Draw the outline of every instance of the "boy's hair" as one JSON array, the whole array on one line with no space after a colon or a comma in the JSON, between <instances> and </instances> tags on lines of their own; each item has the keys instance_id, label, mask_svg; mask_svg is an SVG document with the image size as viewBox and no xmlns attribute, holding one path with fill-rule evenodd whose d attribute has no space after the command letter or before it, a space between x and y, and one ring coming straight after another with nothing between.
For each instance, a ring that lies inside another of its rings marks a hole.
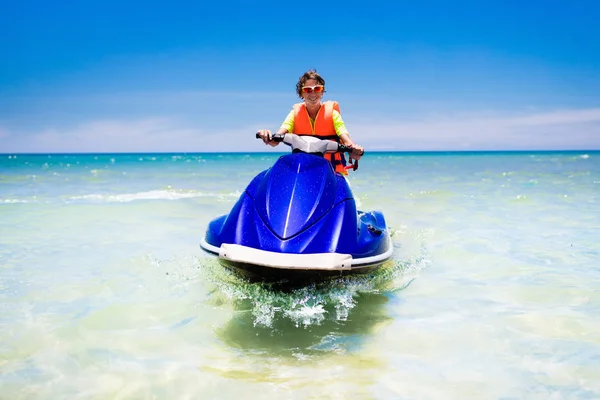
<instances>
[{"instance_id":1,"label":"boy's hair","mask_svg":"<svg viewBox=\"0 0 600 400\"><path fill-rule=\"evenodd\" d=\"M298 95L302 100L302 88L305 84L307 80L312 79L316 80L319 85L323 85L325 88L325 80L317 73L316 69L311 69L306 72L300 77L298 82L296 85L296 90ZM325 91L324 89L323 94Z\"/></svg>"}]
</instances>

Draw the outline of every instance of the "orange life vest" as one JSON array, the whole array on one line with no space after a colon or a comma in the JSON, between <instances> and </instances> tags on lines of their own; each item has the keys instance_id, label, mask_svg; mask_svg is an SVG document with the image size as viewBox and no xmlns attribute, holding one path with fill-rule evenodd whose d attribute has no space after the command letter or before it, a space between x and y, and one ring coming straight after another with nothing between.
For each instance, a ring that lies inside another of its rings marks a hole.
<instances>
[{"instance_id":1,"label":"orange life vest","mask_svg":"<svg viewBox=\"0 0 600 400\"><path fill-rule=\"evenodd\" d=\"M317 114L313 129L305 103L300 103L294 104L294 133L300 135L310 135L317 136L321 138L335 141L339 143L340 141L339 137L336 133L332 117L333 110L340 112L339 105L336 101L325 101L321 106ZM328 153L323 156L330 161L335 171L346 176L347 174L345 167L346 161L342 153Z\"/></svg>"}]
</instances>

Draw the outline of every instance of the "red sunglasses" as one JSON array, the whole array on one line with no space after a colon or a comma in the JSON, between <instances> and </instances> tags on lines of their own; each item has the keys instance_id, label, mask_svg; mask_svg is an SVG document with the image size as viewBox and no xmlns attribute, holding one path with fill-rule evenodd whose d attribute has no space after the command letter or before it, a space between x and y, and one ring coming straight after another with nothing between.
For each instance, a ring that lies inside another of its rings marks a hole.
<instances>
[{"instance_id":1,"label":"red sunglasses","mask_svg":"<svg viewBox=\"0 0 600 400\"><path fill-rule=\"evenodd\" d=\"M302 87L302 91L305 93L311 93L314 91L315 93L319 93L324 91L324 86L322 85L317 85L313 86L304 86Z\"/></svg>"}]
</instances>

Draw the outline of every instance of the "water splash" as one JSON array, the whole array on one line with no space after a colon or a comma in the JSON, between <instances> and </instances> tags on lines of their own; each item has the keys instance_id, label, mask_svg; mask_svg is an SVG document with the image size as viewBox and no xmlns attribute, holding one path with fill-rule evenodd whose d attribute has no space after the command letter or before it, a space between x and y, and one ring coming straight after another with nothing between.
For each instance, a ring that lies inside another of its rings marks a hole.
<instances>
[{"instance_id":1,"label":"water splash","mask_svg":"<svg viewBox=\"0 0 600 400\"><path fill-rule=\"evenodd\" d=\"M277 319L287 319L293 322L297 328L321 324L325 321L346 321L357 302L357 298L365 294L389 294L406 288L414 278L415 273L429 265L429 259L424 255L419 258L405 261L391 260L372 273L330 279L312 283L296 288L282 287L279 283L252 282L219 265L216 260L204 260L201 266L201 274L218 288L218 292L222 293L232 302L235 309L241 312L250 312L253 316L253 327L272 327Z\"/></svg>"}]
</instances>

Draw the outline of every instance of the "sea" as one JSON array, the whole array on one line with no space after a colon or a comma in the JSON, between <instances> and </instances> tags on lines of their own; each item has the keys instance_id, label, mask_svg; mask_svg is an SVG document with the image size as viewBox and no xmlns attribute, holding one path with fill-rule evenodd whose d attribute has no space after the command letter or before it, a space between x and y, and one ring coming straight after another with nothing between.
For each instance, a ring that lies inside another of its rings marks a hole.
<instances>
[{"instance_id":1,"label":"sea","mask_svg":"<svg viewBox=\"0 0 600 400\"><path fill-rule=\"evenodd\" d=\"M40 154L0 154L0 399L577 399L600 399L600 151L501 152L367 153L348 178L359 209L383 211L394 245L393 259L371 274L312 283L291 289L246 280L225 268L198 246L209 221L228 212L254 176L272 165L282 153Z\"/></svg>"}]
</instances>

